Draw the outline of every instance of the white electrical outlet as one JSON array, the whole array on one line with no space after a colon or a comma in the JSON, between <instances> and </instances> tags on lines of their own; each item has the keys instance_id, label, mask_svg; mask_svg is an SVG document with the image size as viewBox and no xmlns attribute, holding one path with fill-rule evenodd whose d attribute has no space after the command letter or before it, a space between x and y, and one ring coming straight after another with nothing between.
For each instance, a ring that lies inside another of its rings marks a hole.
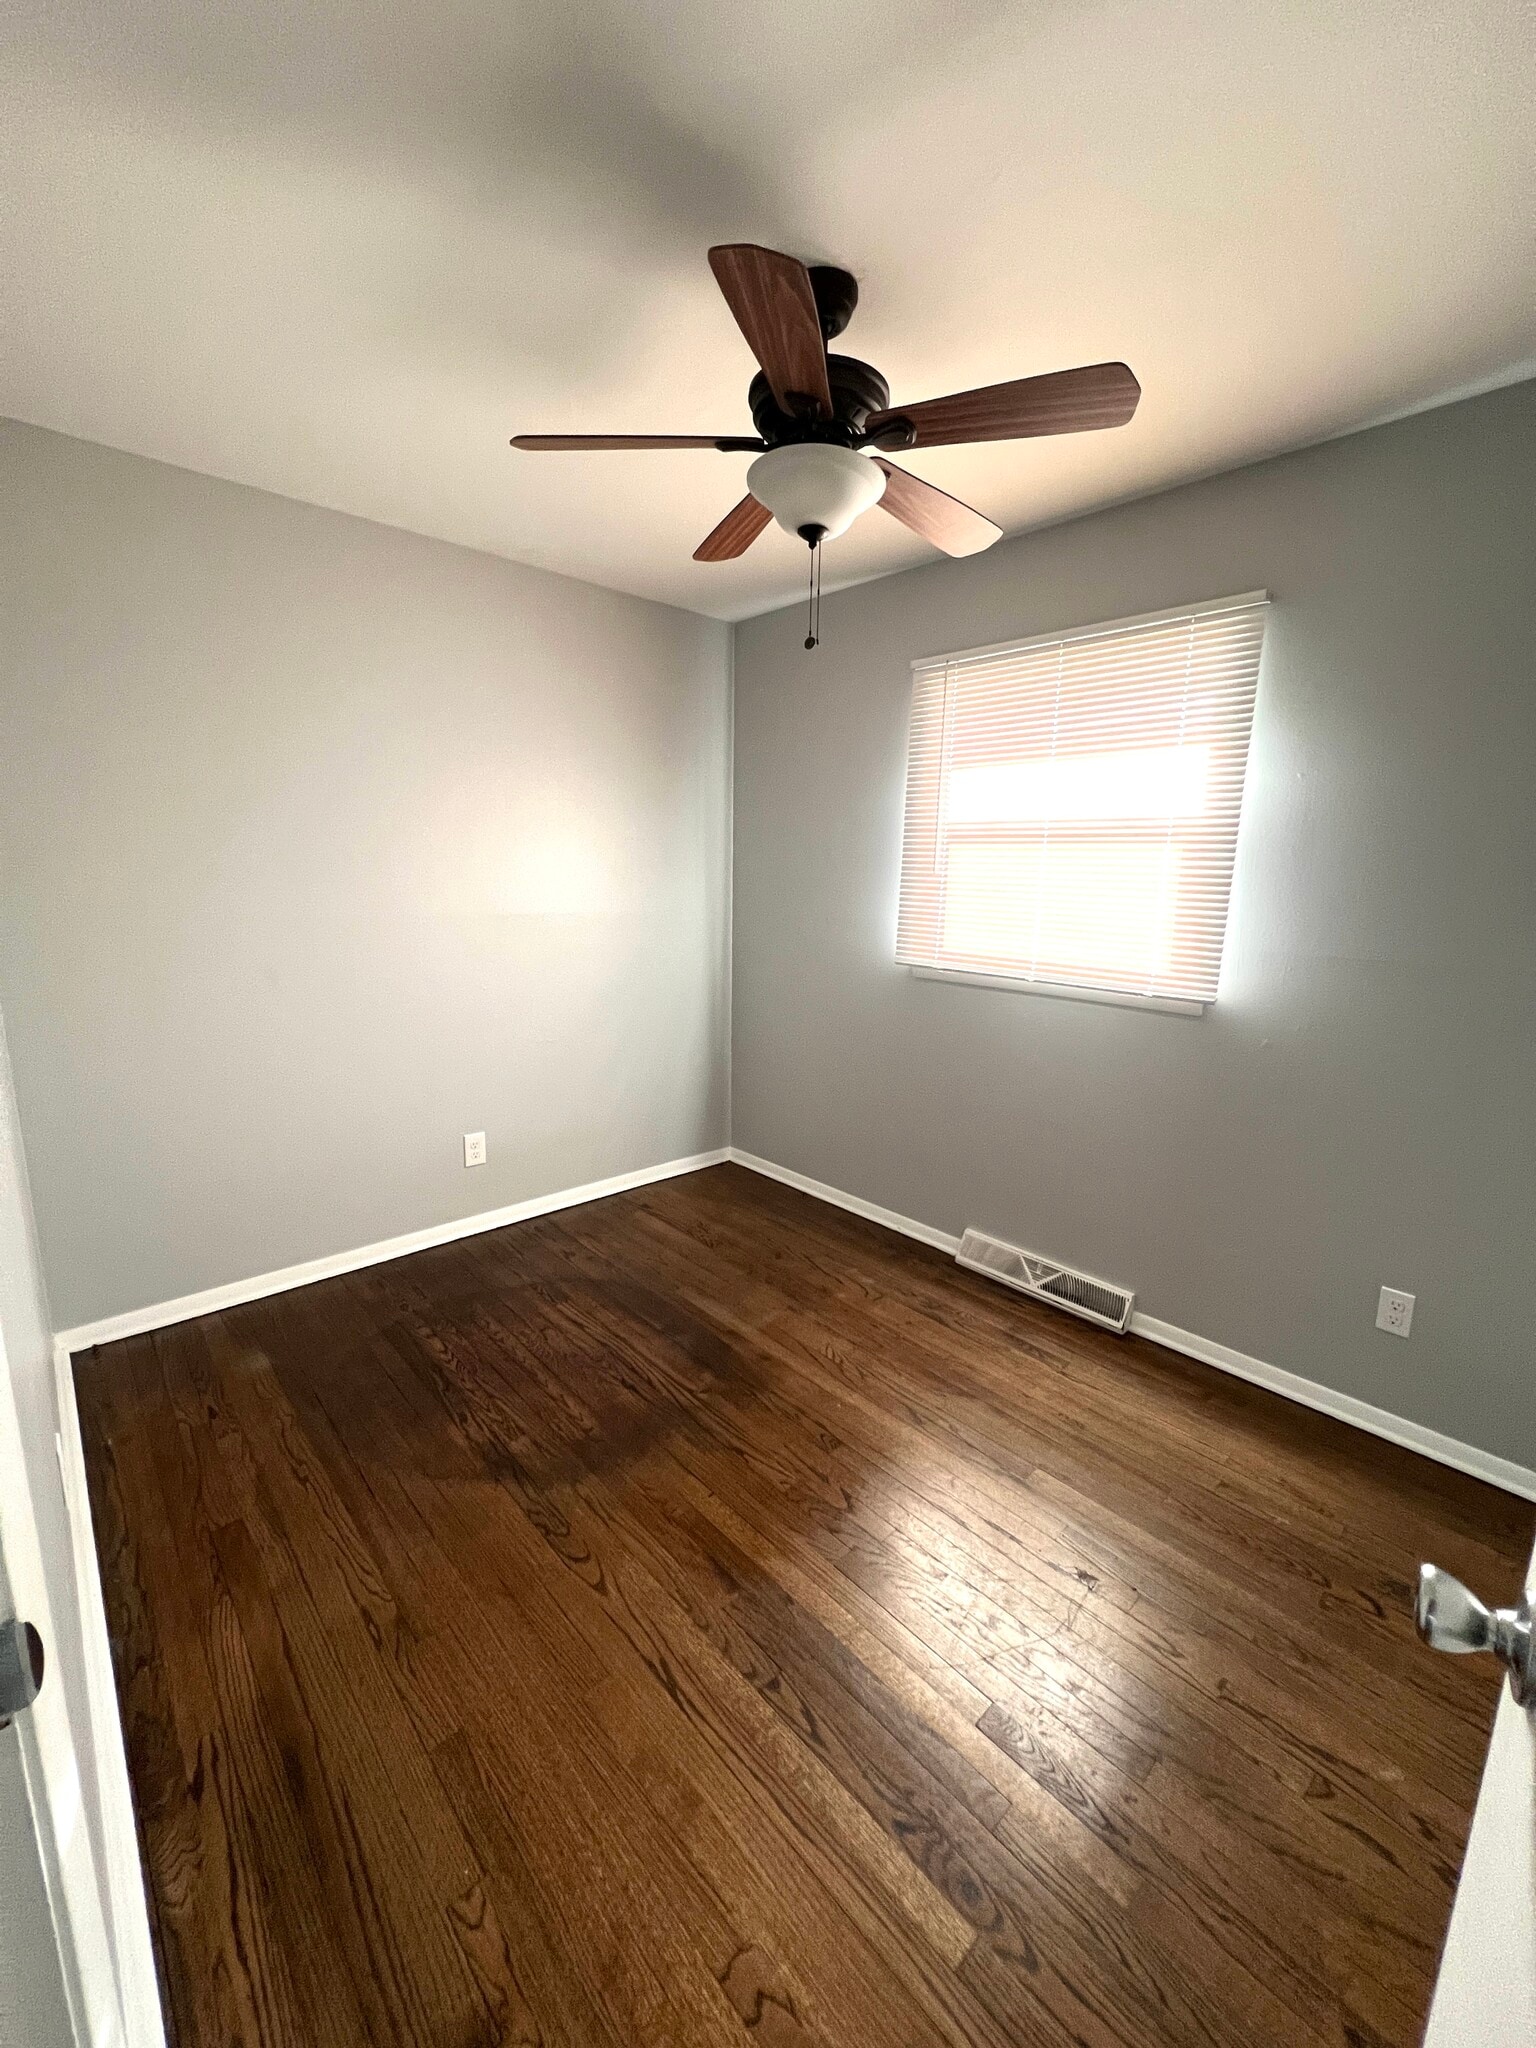
<instances>
[{"instance_id":1,"label":"white electrical outlet","mask_svg":"<svg viewBox=\"0 0 1536 2048\"><path fill-rule=\"evenodd\" d=\"M486 1137L484 1132L464 1133L463 1141L464 1163L466 1168L485 1165L487 1158Z\"/></svg>"},{"instance_id":2,"label":"white electrical outlet","mask_svg":"<svg viewBox=\"0 0 1536 2048\"><path fill-rule=\"evenodd\" d=\"M1404 1339L1409 1338L1416 1297L1410 1293L1384 1286L1380 1290L1376 1327Z\"/></svg>"}]
</instances>

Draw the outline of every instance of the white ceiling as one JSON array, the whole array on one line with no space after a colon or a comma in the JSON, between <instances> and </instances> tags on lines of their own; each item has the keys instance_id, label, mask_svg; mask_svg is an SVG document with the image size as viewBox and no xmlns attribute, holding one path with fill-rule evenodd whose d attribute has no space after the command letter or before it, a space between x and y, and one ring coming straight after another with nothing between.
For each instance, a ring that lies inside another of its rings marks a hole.
<instances>
[{"instance_id":1,"label":"white ceiling","mask_svg":"<svg viewBox=\"0 0 1536 2048\"><path fill-rule=\"evenodd\" d=\"M516 455L512 431L744 431L750 359L704 263L711 242L752 239L855 270L864 300L842 347L879 365L900 400L1111 357L1130 361L1146 394L1131 427L1105 434L934 451L909 463L1014 530L1299 444L1536 366L1536 34L1529 0L1014 0L392 0L13 0L5 15L0 103L0 412L727 618L765 609L800 592L804 550L774 528L738 564L694 565L690 550L743 491L744 454ZM932 558L878 510L827 552L827 587Z\"/></svg>"}]
</instances>

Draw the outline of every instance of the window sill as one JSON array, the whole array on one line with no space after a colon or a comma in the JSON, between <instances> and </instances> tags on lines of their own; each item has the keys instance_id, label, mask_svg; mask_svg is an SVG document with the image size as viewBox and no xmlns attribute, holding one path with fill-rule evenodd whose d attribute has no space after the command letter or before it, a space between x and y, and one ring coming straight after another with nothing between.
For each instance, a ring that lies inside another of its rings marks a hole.
<instances>
[{"instance_id":1,"label":"window sill","mask_svg":"<svg viewBox=\"0 0 1536 2048\"><path fill-rule=\"evenodd\" d=\"M1209 1005L1202 1001L1133 993L952 969L912 966L908 970L914 978L1015 993L1021 993L1185 1016L1202 1016Z\"/></svg>"}]
</instances>

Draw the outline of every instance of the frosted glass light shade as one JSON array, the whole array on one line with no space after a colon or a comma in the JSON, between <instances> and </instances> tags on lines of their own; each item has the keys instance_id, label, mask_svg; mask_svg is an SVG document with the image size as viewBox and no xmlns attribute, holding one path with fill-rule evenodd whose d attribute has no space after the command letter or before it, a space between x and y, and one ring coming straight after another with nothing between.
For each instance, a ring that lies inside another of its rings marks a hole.
<instances>
[{"instance_id":1,"label":"frosted glass light shade","mask_svg":"<svg viewBox=\"0 0 1536 2048\"><path fill-rule=\"evenodd\" d=\"M866 455L832 444L804 443L774 448L756 459L747 471L747 488L786 531L801 537L804 527L820 528L826 540L842 535L859 515L878 502L886 485L885 473Z\"/></svg>"}]
</instances>

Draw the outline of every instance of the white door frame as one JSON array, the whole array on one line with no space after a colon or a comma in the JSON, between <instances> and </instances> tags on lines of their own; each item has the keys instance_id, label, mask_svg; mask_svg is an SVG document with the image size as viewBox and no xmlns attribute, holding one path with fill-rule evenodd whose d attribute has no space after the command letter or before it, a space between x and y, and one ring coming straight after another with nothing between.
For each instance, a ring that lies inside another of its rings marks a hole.
<instances>
[{"instance_id":1,"label":"white door frame","mask_svg":"<svg viewBox=\"0 0 1536 2048\"><path fill-rule=\"evenodd\" d=\"M53 1669L34 1704L17 1717L18 1744L76 2048L166 2048L156 1969L107 1630L69 1357L52 1338L53 1401L31 1400L32 1429L57 1431L54 1442L22 1442L16 1372L38 1372L44 1384L27 1390L43 1394L48 1373L48 1322L4 1030L0 1019L0 1260L0 1306L7 1320L0 1334L0 1506L3 1510L6 1573L18 1616L37 1626ZM52 1486L55 1450L69 1532L69 1555L44 1555L37 1514L37 1487ZM86 1666L84 1696L64 1692L61 1621L78 1626ZM5 1330L19 1348L13 1363L7 1352ZM94 1788L94 1804L86 1810L87 1786Z\"/></svg>"},{"instance_id":2,"label":"white door frame","mask_svg":"<svg viewBox=\"0 0 1536 2048\"><path fill-rule=\"evenodd\" d=\"M55 1338L53 1354L61 1473L73 1551L74 1582L84 1649L88 1701L106 1866L100 1875L116 1941L119 2001L124 2025L125 2048L167 2048L135 1815L92 1518L69 1346Z\"/></svg>"},{"instance_id":3,"label":"white door frame","mask_svg":"<svg viewBox=\"0 0 1536 2048\"><path fill-rule=\"evenodd\" d=\"M107 1931L103 1892L84 1811L82 1783L67 1708L56 1678L16 1720L29 1800L32 1809L76 2048L163 2048L163 2032L158 2042L128 2036ZM58 1641L37 1530L9 1363L0 1332L0 1496L7 1504L4 1533L6 1572L19 1617L31 1621L42 1635L47 1656Z\"/></svg>"}]
</instances>

